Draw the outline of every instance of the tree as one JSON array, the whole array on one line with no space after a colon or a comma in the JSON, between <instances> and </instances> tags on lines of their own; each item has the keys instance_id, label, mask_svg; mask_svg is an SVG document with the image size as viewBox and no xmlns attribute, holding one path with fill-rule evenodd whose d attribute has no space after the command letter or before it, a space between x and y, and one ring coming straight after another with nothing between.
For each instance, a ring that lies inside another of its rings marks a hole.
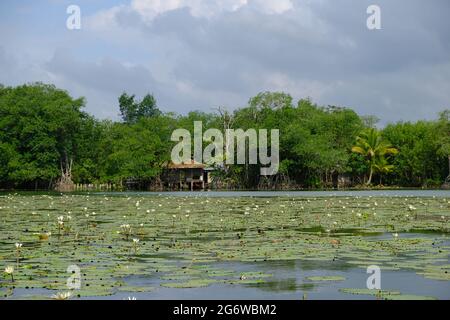
<instances>
[{"instance_id":1,"label":"tree","mask_svg":"<svg viewBox=\"0 0 450 320\"><path fill-rule=\"evenodd\" d=\"M394 146L401 151L392 161L394 168L389 178L389 183L398 185L418 187L430 185L441 185L448 173L448 162L447 155L440 152L442 136L436 121L418 121L414 123L410 122L401 122L387 125L382 132L384 137Z\"/></svg>"},{"instance_id":2,"label":"tree","mask_svg":"<svg viewBox=\"0 0 450 320\"><path fill-rule=\"evenodd\" d=\"M395 167L391 164L389 164L386 158L382 157L383 158L378 158L374 165L375 172L379 174L379 184L382 185L382 177L384 174L388 174L391 173L394 168Z\"/></svg>"},{"instance_id":3,"label":"tree","mask_svg":"<svg viewBox=\"0 0 450 320\"><path fill-rule=\"evenodd\" d=\"M56 179L70 178L73 160L76 156L75 147L75 136L79 129L83 114L81 109L84 105L84 98L74 99L65 91L58 89L54 86L40 83L34 83L16 87L6 87L0 89L0 143L3 143L2 149L7 150L5 157L2 161L8 166L2 173L7 174L6 181L12 181L16 185L26 187L31 184L36 187L44 184L48 187L53 184Z\"/></svg>"},{"instance_id":4,"label":"tree","mask_svg":"<svg viewBox=\"0 0 450 320\"><path fill-rule=\"evenodd\" d=\"M124 93L118 98L120 111L122 119L125 123L131 124L136 123L139 119L144 118L154 117L160 115L161 113L157 106L157 102L153 95L147 94L140 102L135 100L135 95L130 96L126 93Z\"/></svg>"},{"instance_id":5,"label":"tree","mask_svg":"<svg viewBox=\"0 0 450 320\"><path fill-rule=\"evenodd\" d=\"M439 154L444 155L442 156L447 156L448 162L448 169L449 169L447 178L445 179L445 183L450 183L450 109L444 111L440 113L440 117L438 122L439 142L440 147L439 148Z\"/></svg>"},{"instance_id":6,"label":"tree","mask_svg":"<svg viewBox=\"0 0 450 320\"><path fill-rule=\"evenodd\" d=\"M390 145L390 143L384 140L379 132L376 129L372 128L364 131L356 138L356 145L352 147L352 152L358 153L364 156L369 165L369 177L367 182L367 186L371 184L374 171L376 168L377 163L382 163L387 155L398 154L398 150Z\"/></svg>"}]
</instances>

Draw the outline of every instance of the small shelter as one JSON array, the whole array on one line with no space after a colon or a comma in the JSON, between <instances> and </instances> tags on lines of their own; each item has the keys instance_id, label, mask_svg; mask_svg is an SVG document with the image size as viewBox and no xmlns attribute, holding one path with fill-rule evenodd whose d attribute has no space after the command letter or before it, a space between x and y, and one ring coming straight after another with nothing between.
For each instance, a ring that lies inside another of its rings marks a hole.
<instances>
[{"instance_id":1,"label":"small shelter","mask_svg":"<svg viewBox=\"0 0 450 320\"><path fill-rule=\"evenodd\" d=\"M167 165L163 177L164 184L170 189L188 189L192 191L196 189L205 189L210 181L209 171L205 164L199 163L191 159L190 161L177 164L170 162Z\"/></svg>"}]
</instances>

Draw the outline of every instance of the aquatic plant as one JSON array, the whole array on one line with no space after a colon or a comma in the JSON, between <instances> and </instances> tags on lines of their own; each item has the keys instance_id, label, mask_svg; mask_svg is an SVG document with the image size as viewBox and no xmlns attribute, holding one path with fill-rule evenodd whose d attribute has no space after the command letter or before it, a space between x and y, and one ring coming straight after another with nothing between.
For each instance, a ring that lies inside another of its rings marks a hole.
<instances>
[{"instance_id":1,"label":"aquatic plant","mask_svg":"<svg viewBox=\"0 0 450 320\"><path fill-rule=\"evenodd\" d=\"M11 278L11 282L14 283L14 275L13 277L14 271L14 267L12 266L7 266L6 268L5 266L4 273L10 276Z\"/></svg>"},{"instance_id":2,"label":"aquatic plant","mask_svg":"<svg viewBox=\"0 0 450 320\"><path fill-rule=\"evenodd\" d=\"M299 260L332 263L336 261L349 267L366 268L374 263L384 270L409 270L429 279L449 281L447 265L450 246L445 244L448 239L449 220L446 209L448 200L428 198L402 198L366 197L294 198L286 197L258 198L152 197L140 198L140 208L150 208L151 216L131 210L135 201L128 202L123 196L112 197L107 201L101 196L72 195L62 197L34 196L31 202L24 194L0 198L0 205L5 216L0 235L0 257L8 259L12 239L17 239L33 248L18 273L14 274L16 288L32 288L65 291L66 283L61 277L68 265L78 261L83 265L83 283L88 284L76 293L82 297L111 295L117 292L146 292L146 286L135 287L126 283L129 276L144 277L148 275L172 283L170 287L198 287L218 283L230 285L258 285L269 282L265 277L254 277L236 270L212 270L212 263L282 261L286 262ZM67 212L62 221L74 231L77 243L61 238L56 244L51 238L46 218L54 212ZM84 213L97 211L95 232L85 227ZM69 208L81 208L81 219L65 210ZM419 208L415 220L408 209L409 204ZM443 237L419 236L420 232L435 232ZM127 223L118 228L118 223L125 214ZM131 261L127 252L140 255ZM131 242L118 242L117 234ZM415 236L402 236L403 232L415 232ZM22 214L26 214L28 225L24 226ZM32 210L40 214L30 216ZM422 214L422 208L427 208L426 214ZM399 234L396 239L391 233ZM83 212L83 206L90 209ZM190 214L184 210L188 206ZM243 273L245 280L239 279ZM133 239L141 240L134 244Z\"/></svg>"},{"instance_id":3,"label":"aquatic plant","mask_svg":"<svg viewBox=\"0 0 450 320\"><path fill-rule=\"evenodd\" d=\"M139 245L140 240L136 238L132 239L133 243L132 241L133 245L134 253L136 255L139 249L138 245Z\"/></svg>"},{"instance_id":4,"label":"aquatic plant","mask_svg":"<svg viewBox=\"0 0 450 320\"><path fill-rule=\"evenodd\" d=\"M132 234L132 229L130 225L128 224L123 224L120 226L121 232L125 237L127 241L128 239Z\"/></svg>"},{"instance_id":5,"label":"aquatic plant","mask_svg":"<svg viewBox=\"0 0 450 320\"><path fill-rule=\"evenodd\" d=\"M57 300L68 300L72 297L72 293L68 291L66 292L59 292L56 294L51 296L52 299Z\"/></svg>"}]
</instances>

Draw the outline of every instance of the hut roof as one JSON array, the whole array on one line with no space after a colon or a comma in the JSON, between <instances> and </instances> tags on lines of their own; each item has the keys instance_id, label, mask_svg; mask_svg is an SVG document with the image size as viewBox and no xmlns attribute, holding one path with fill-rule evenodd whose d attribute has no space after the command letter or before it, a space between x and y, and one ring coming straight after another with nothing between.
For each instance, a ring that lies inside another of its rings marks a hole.
<instances>
[{"instance_id":1,"label":"hut roof","mask_svg":"<svg viewBox=\"0 0 450 320\"><path fill-rule=\"evenodd\" d=\"M184 162L180 164L176 164L171 161L168 163L167 168L172 169L203 169L207 166L203 164L195 161L193 160L189 160L191 161Z\"/></svg>"}]
</instances>

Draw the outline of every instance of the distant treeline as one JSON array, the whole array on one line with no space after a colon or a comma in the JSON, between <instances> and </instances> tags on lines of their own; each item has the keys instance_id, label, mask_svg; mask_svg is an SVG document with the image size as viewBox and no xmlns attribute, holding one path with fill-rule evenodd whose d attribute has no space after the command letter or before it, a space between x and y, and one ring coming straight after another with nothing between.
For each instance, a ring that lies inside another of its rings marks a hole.
<instances>
[{"instance_id":1,"label":"distant treeline","mask_svg":"<svg viewBox=\"0 0 450 320\"><path fill-rule=\"evenodd\" d=\"M72 98L67 92L52 85L35 83L14 87L0 86L0 189L50 189L63 183L124 185L129 180L139 181L141 188L158 187L165 163L170 159L170 152L175 143L169 140L174 129L183 128L193 131L194 121L202 121L204 130L209 128L280 129L280 169L276 176L261 178L259 165L231 165L218 168L214 174L217 187L241 189L276 188L322 188L335 187L339 182L349 186L365 185L370 178L370 183L406 187L439 187L448 179L450 160L450 110L445 110L438 115L436 121L399 122L390 124L381 129L369 130L375 128L377 120L374 116L361 117L351 109L333 106L321 107L306 99L295 102L290 95L279 92L264 92L250 99L247 106L230 112L222 108L210 113L193 111L185 115L160 112L153 96L148 94L141 100L125 93L118 98L118 107L122 121L99 120L83 111L85 100ZM379 148L389 148L397 152L383 152Z\"/></svg>"}]
</instances>

